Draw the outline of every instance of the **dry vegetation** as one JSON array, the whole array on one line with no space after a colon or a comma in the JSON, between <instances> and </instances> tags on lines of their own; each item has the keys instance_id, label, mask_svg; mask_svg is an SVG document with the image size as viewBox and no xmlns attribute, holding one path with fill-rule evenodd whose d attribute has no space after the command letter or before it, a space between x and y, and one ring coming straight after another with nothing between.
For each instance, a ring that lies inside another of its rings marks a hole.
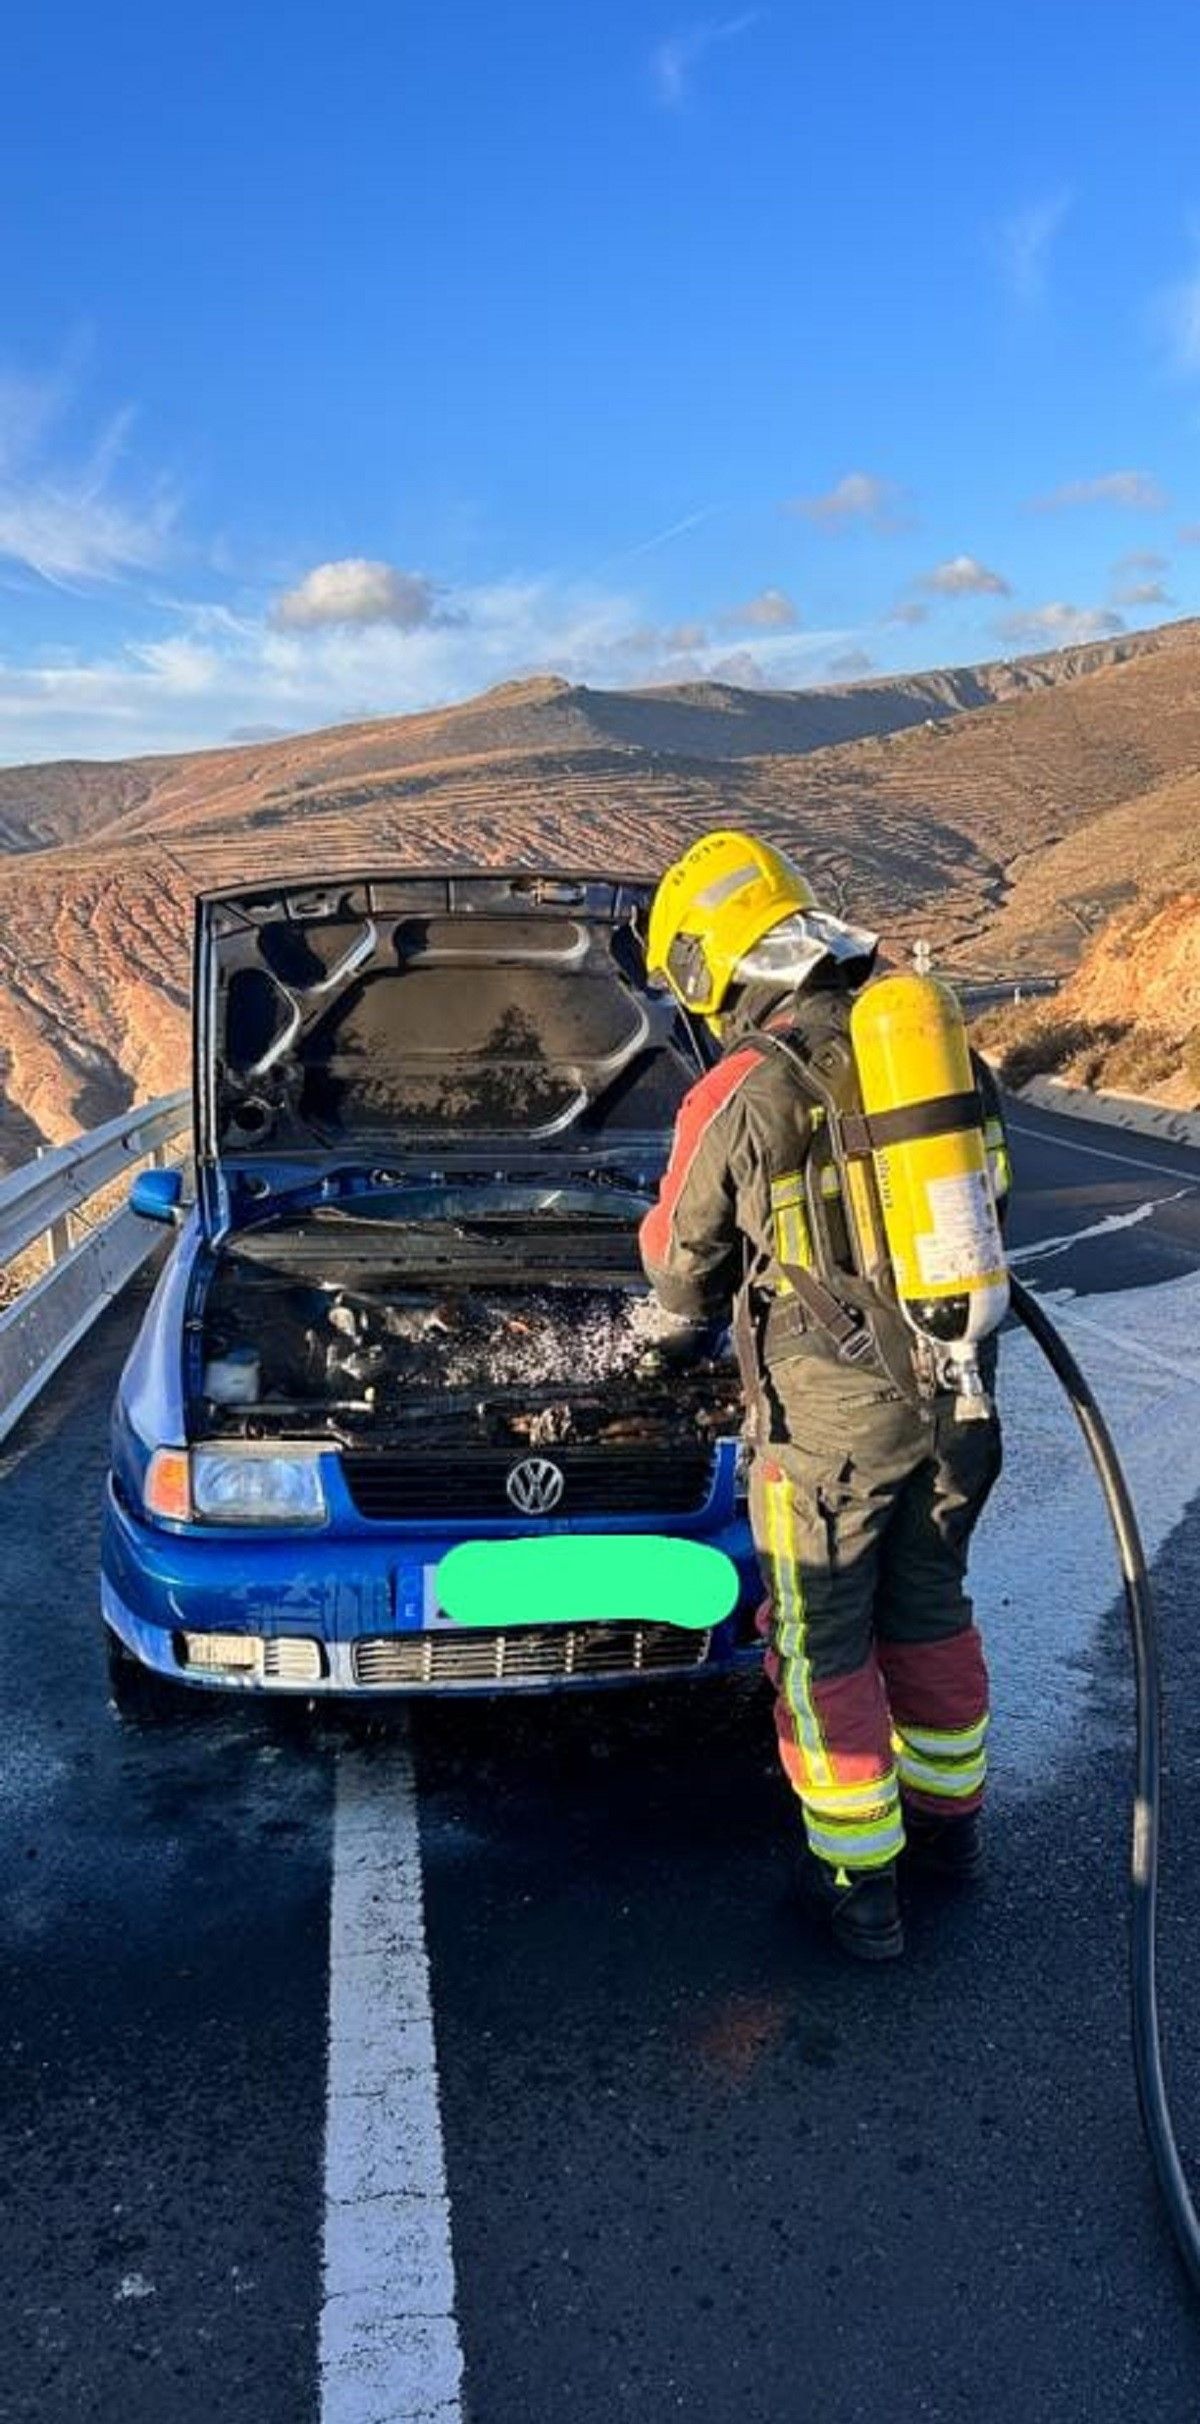
<instances>
[{"instance_id":1,"label":"dry vegetation","mask_svg":"<svg viewBox=\"0 0 1200 2424\"><path fill-rule=\"evenodd\" d=\"M1054 1001L1010 1007L992 1014L978 1024L980 1041L996 1055L1004 1081L1015 1087L1038 1075L1055 1075L1077 1084L1142 1095L1179 1109L1200 1108L1200 893L1194 890L1141 902L1108 922L1075 971Z\"/></svg>"},{"instance_id":2,"label":"dry vegetation","mask_svg":"<svg viewBox=\"0 0 1200 2424\"><path fill-rule=\"evenodd\" d=\"M923 932L959 967L1067 970L1110 913L1154 885L1200 881L1200 625L1186 625L1021 663L871 683L823 693L755 694L712 685L645 693L599 693L547 679L508 685L456 708L247 747L104 766L48 766L0 771L0 1169L138 1100L186 1082L189 906L196 889L275 871L304 875L390 864L556 861L653 873L683 841L715 822L747 822L794 849L829 900L874 919L897 949Z\"/></svg>"}]
</instances>

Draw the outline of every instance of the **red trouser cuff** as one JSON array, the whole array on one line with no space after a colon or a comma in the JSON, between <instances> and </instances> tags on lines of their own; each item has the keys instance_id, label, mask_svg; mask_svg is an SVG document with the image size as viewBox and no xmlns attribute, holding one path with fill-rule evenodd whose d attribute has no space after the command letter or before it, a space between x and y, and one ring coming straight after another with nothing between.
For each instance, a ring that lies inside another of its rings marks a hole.
<instances>
[{"instance_id":1,"label":"red trouser cuff","mask_svg":"<svg viewBox=\"0 0 1200 2424\"><path fill-rule=\"evenodd\" d=\"M888 1639L878 1642L878 1656L894 1719L902 1729L906 1724L936 1732L958 1732L978 1723L988 1710L988 1679L981 1638L973 1624L954 1635L926 1642L903 1643Z\"/></svg>"}]
</instances>

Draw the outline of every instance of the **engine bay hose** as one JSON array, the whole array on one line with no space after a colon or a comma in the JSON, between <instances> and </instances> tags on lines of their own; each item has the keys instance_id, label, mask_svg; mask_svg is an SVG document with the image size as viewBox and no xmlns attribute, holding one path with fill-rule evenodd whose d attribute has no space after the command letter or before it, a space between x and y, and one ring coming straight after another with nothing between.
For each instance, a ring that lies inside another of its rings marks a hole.
<instances>
[{"instance_id":1,"label":"engine bay hose","mask_svg":"<svg viewBox=\"0 0 1200 2424\"><path fill-rule=\"evenodd\" d=\"M1095 1466L1118 1548L1135 1674L1135 1777L1131 1853L1130 1959L1132 2042L1140 2114L1153 2168L1183 2264L1194 2287L1200 2292L1200 2226L1177 2146L1163 2071L1157 1996L1157 1906L1162 1754L1161 1679L1156 1624L1145 1554L1130 1493L1107 1426L1087 1380L1038 1298L1013 1276L1011 1283L1011 1309L1038 1346L1070 1401Z\"/></svg>"}]
</instances>

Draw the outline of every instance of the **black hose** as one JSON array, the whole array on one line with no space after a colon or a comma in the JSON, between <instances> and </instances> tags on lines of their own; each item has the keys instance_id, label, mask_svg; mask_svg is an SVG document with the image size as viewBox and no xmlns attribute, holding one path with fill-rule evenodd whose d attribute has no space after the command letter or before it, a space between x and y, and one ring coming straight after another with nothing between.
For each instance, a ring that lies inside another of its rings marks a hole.
<instances>
[{"instance_id":1,"label":"black hose","mask_svg":"<svg viewBox=\"0 0 1200 2424\"><path fill-rule=\"evenodd\" d=\"M1181 2258L1194 2287L1200 2291L1200 2223L1179 2156L1164 2078L1157 2003L1156 1947L1158 1860L1161 1797L1161 1683L1154 1612L1145 1555L1130 1494L1110 1434L1087 1380L1036 1296L1014 1277L1011 1283L1011 1307L1045 1357L1068 1396L1095 1465L1118 1548L1134 1662L1136 1695L1136 1753L1131 1859L1130 1968L1133 2052L1141 2119L1153 2166Z\"/></svg>"}]
</instances>

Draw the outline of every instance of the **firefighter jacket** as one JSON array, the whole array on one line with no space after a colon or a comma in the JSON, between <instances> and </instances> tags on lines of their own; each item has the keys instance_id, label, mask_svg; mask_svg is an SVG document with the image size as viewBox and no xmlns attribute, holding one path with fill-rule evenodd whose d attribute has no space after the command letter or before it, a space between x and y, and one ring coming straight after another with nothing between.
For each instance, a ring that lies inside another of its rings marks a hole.
<instances>
[{"instance_id":1,"label":"firefighter jacket","mask_svg":"<svg viewBox=\"0 0 1200 2424\"><path fill-rule=\"evenodd\" d=\"M786 1266L812 1269L814 1258L805 1205L806 1166L820 1117L793 1062L751 1033L734 1044L689 1092L678 1113L670 1158L657 1201L641 1225L642 1263L664 1308L699 1323L728 1318L732 1307L757 1321L764 1358L773 1361L772 1330L758 1319L764 1306L789 1294ZM767 1027L804 1056L832 1034L848 1037L851 992L841 988L800 993ZM997 1092L986 1067L976 1065L994 1182L1001 1200L1008 1188L1007 1154ZM837 1348L795 1305L791 1320L776 1329L780 1356L801 1354L837 1361ZM895 1350L911 1361L907 1344L897 1335ZM837 1189L830 1169L822 1177L826 1192ZM884 1371L897 1368L889 1354Z\"/></svg>"}]
</instances>

